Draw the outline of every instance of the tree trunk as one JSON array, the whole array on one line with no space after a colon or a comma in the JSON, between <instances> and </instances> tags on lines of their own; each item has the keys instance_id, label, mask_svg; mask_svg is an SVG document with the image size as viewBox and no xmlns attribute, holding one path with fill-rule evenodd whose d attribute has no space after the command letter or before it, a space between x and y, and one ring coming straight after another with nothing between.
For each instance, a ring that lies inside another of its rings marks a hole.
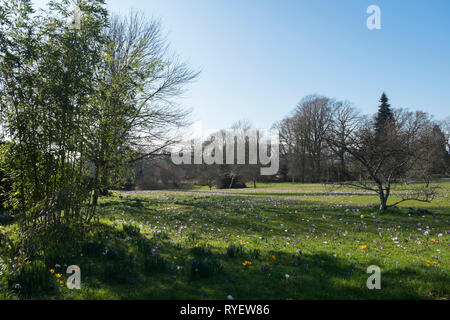
<instances>
[{"instance_id":1,"label":"tree trunk","mask_svg":"<svg viewBox=\"0 0 450 320\"><path fill-rule=\"evenodd\" d=\"M234 176L232 176L231 181L229 187L229 189L231 189L233 185L234 180Z\"/></svg>"},{"instance_id":2,"label":"tree trunk","mask_svg":"<svg viewBox=\"0 0 450 320\"><path fill-rule=\"evenodd\" d=\"M387 202L386 198L382 195L380 195L380 208L379 206L380 211L383 211L387 209Z\"/></svg>"},{"instance_id":3,"label":"tree trunk","mask_svg":"<svg viewBox=\"0 0 450 320\"><path fill-rule=\"evenodd\" d=\"M387 202L389 195L389 189L386 190L386 194L385 192L382 185L380 187L379 185L379 190L380 204L380 208L379 206L380 211L383 211L387 209Z\"/></svg>"},{"instance_id":4,"label":"tree trunk","mask_svg":"<svg viewBox=\"0 0 450 320\"><path fill-rule=\"evenodd\" d=\"M341 175L339 179L341 181L345 181L346 179L346 168L345 161L344 152L340 152L340 165Z\"/></svg>"}]
</instances>

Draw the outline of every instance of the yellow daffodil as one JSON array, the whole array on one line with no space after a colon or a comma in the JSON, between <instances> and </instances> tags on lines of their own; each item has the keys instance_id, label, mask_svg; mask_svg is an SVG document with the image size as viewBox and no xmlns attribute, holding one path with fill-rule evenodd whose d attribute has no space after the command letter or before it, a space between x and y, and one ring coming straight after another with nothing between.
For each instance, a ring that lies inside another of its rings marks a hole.
<instances>
[{"instance_id":1,"label":"yellow daffodil","mask_svg":"<svg viewBox=\"0 0 450 320\"><path fill-rule=\"evenodd\" d=\"M31 261L29 260L27 260L25 264L27 265L31 264Z\"/></svg>"},{"instance_id":2,"label":"yellow daffodil","mask_svg":"<svg viewBox=\"0 0 450 320\"><path fill-rule=\"evenodd\" d=\"M54 269L50 269L50 273L53 274L55 273L55 270Z\"/></svg>"}]
</instances>

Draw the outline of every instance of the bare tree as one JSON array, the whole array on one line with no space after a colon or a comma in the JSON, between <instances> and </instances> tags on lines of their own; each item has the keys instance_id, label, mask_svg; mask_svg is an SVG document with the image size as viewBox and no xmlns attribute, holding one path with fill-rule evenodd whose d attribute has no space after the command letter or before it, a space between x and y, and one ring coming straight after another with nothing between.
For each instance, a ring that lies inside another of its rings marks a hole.
<instances>
[{"instance_id":1,"label":"bare tree","mask_svg":"<svg viewBox=\"0 0 450 320\"><path fill-rule=\"evenodd\" d=\"M412 113L399 109L394 112L394 121L385 124L382 131L378 132L373 119L363 118L359 126L359 130L355 130L344 142L335 136L330 137L329 141L337 148L345 150L359 166L360 171L358 180L342 183L345 185L377 193L380 199L380 210L384 210L389 207L394 206L402 202L410 200L429 202L433 200L437 193L437 189L431 186L425 187L412 184L410 178L414 177L417 165L424 157L428 151L430 145L427 136L432 128L430 118L426 113L420 112ZM394 184L398 184L400 200L392 204L387 205Z\"/></svg>"},{"instance_id":2,"label":"bare tree","mask_svg":"<svg viewBox=\"0 0 450 320\"><path fill-rule=\"evenodd\" d=\"M341 146L346 145L346 143L358 128L360 116L353 105L347 101L339 101L335 103L333 110L332 125L330 126L330 130L327 137L332 136L332 139L341 142L337 145L330 142L329 146L333 152L338 158L340 165L338 179L340 181L344 181L349 178L349 174L347 170L346 159L346 150Z\"/></svg>"},{"instance_id":3,"label":"bare tree","mask_svg":"<svg viewBox=\"0 0 450 320\"><path fill-rule=\"evenodd\" d=\"M310 174L309 181L319 181L323 180L323 164L326 159L326 150L327 146L326 137L332 123L332 112L333 100L326 97L315 95L311 95L306 97L299 103L291 116L286 118L276 125L280 134L280 149L288 164L288 172L294 181L297 177L304 183L307 179L308 171Z\"/></svg>"},{"instance_id":4,"label":"bare tree","mask_svg":"<svg viewBox=\"0 0 450 320\"><path fill-rule=\"evenodd\" d=\"M115 16L111 17L110 26L104 31L109 43L105 49L106 60L103 67L98 73L99 85L98 94L92 111L95 115L96 122L91 124L90 129L85 135L90 143L90 155L95 168L94 183L95 189L93 200L94 205L100 193L111 185L110 178L119 175L110 173L114 171L119 172L132 163L150 156L161 155L167 147L179 141L178 129L188 124L189 111L178 106L174 99L183 93L184 86L196 78L198 73L192 71L175 57L169 53L166 41L162 34L160 22L148 19L136 12L125 18Z\"/></svg>"}]
</instances>

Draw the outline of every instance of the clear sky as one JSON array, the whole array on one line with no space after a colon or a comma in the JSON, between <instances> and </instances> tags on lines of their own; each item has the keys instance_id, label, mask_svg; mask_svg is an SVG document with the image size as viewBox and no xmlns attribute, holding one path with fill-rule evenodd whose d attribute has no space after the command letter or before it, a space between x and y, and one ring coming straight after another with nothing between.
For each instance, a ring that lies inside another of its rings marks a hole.
<instances>
[{"instance_id":1,"label":"clear sky","mask_svg":"<svg viewBox=\"0 0 450 320\"><path fill-rule=\"evenodd\" d=\"M193 67L202 71L199 80L191 86L182 103L193 108L193 121L203 121L203 126L209 128L229 128L236 120L247 119L257 128L270 128L272 124L290 113L300 99L306 95L315 93L351 101L364 113L375 113L381 93L385 90L393 107L402 107L414 110L420 109L435 115L436 120L450 116L450 1L446 0L369 0L281 0L107 0L108 6L113 12L126 14L131 9L138 10L161 20L173 50ZM370 30L366 27L367 7L374 4L381 8L381 30ZM38 6L42 6L47 0L33 0Z\"/></svg>"}]
</instances>

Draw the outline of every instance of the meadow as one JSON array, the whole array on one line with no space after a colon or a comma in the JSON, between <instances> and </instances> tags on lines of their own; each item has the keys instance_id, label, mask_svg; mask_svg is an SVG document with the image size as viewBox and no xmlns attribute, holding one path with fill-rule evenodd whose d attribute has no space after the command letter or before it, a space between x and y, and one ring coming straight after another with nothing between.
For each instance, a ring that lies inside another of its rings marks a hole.
<instances>
[{"instance_id":1,"label":"meadow","mask_svg":"<svg viewBox=\"0 0 450 320\"><path fill-rule=\"evenodd\" d=\"M53 251L40 254L26 261L16 261L6 272L5 261L0 281L3 285L0 298L63 299L228 299L240 299L450 299L450 252L449 248L450 216L449 182L440 182L440 196L431 203L407 202L383 212L378 211L378 200L376 195L348 189L334 189L320 184L270 183L258 184L256 189L251 188L235 190L208 190L202 188L180 191L150 191L114 192L109 196L100 199L98 216L84 240L55 244ZM67 265L77 265L81 267L82 290L70 290L64 285ZM365 284L369 275L365 272L370 264L381 268L381 290L369 290ZM0 226L0 236L13 238L16 225L12 224ZM390 201L394 202L397 197L394 193Z\"/></svg>"}]
</instances>

